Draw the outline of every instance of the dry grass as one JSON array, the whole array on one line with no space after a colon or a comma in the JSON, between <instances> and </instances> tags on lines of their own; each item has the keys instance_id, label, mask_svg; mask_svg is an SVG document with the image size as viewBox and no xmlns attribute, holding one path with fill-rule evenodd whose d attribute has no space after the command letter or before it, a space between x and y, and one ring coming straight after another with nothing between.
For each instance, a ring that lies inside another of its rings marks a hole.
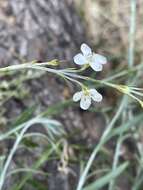
<instances>
[{"instance_id":1,"label":"dry grass","mask_svg":"<svg viewBox=\"0 0 143 190\"><path fill-rule=\"evenodd\" d=\"M105 51L114 58L122 58L122 63L127 63L126 58L128 46L128 42L129 40L128 36L130 20L130 1L120 0L75 0L76 3L78 8L84 17L85 18L86 26L85 28L90 41L93 45L99 49L104 52ZM141 0L137 0L137 9L136 32L136 37L135 35L136 41L136 64L139 64L142 59L143 43L142 44L143 34L143 24L142 26L143 18L143 1Z\"/></svg>"}]
</instances>

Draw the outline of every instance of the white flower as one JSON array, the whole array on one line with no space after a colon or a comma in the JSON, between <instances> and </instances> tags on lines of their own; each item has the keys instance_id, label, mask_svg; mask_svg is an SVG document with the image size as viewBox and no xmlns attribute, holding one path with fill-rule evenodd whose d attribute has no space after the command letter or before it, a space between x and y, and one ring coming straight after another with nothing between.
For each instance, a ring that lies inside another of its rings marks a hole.
<instances>
[{"instance_id":1,"label":"white flower","mask_svg":"<svg viewBox=\"0 0 143 190\"><path fill-rule=\"evenodd\" d=\"M76 92L73 96L73 101L77 102L78 101L80 100L80 106L83 110L87 110L90 106L91 104L91 100L93 100L97 102L103 101L102 100L102 96L101 94L96 91L98 90L92 89L87 89L82 91Z\"/></svg>"},{"instance_id":2,"label":"white flower","mask_svg":"<svg viewBox=\"0 0 143 190\"><path fill-rule=\"evenodd\" d=\"M86 44L84 42L81 46L81 48L80 48L82 53L78 53L78 54L73 57L75 58L73 58L75 63L79 65L84 65L89 64L92 69L96 71L101 71L103 67L103 65L107 63L107 61L106 57L103 56L99 54L97 54L93 52L92 52L91 48Z\"/></svg>"}]
</instances>

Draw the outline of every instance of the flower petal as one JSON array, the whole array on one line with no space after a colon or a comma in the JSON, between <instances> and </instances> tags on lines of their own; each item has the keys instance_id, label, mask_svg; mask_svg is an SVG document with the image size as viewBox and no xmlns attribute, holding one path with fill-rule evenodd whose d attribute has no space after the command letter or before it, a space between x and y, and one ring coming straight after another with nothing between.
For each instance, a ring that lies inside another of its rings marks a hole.
<instances>
[{"instance_id":1,"label":"flower petal","mask_svg":"<svg viewBox=\"0 0 143 190\"><path fill-rule=\"evenodd\" d=\"M82 96L83 92L81 91L77 92L73 95L73 101L76 102L80 100Z\"/></svg>"},{"instance_id":2,"label":"flower petal","mask_svg":"<svg viewBox=\"0 0 143 190\"><path fill-rule=\"evenodd\" d=\"M90 64L91 68L95 71L102 71L103 66L102 65L102 64L94 62L91 62Z\"/></svg>"},{"instance_id":3,"label":"flower petal","mask_svg":"<svg viewBox=\"0 0 143 190\"><path fill-rule=\"evenodd\" d=\"M102 100L102 95L95 89L91 89L89 90L91 98L95 101L97 102L101 102Z\"/></svg>"},{"instance_id":4,"label":"flower petal","mask_svg":"<svg viewBox=\"0 0 143 190\"><path fill-rule=\"evenodd\" d=\"M86 110L90 107L91 103L91 97L89 96L85 96L84 94L81 98L80 105L81 109Z\"/></svg>"},{"instance_id":5,"label":"flower petal","mask_svg":"<svg viewBox=\"0 0 143 190\"><path fill-rule=\"evenodd\" d=\"M93 59L95 63L106 64L107 62L107 58L99 54L95 54L94 52L93 57Z\"/></svg>"},{"instance_id":6,"label":"flower petal","mask_svg":"<svg viewBox=\"0 0 143 190\"><path fill-rule=\"evenodd\" d=\"M80 53L76 55L75 54L74 58L73 58L75 63L79 65L83 65L87 63L85 62L87 62L85 57Z\"/></svg>"},{"instance_id":7,"label":"flower petal","mask_svg":"<svg viewBox=\"0 0 143 190\"><path fill-rule=\"evenodd\" d=\"M81 46L81 50L84 56L88 56L92 54L92 50L91 49L87 44L83 43Z\"/></svg>"}]
</instances>

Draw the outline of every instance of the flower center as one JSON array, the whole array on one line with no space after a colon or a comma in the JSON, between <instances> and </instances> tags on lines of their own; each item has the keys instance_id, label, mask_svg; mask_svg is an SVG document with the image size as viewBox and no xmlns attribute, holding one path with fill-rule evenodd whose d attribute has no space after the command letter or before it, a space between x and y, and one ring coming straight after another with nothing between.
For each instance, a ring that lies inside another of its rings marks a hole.
<instances>
[{"instance_id":1,"label":"flower center","mask_svg":"<svg viewBox=\"0 0 143 190\"><path fill-rule=\"evenodd\" d=\"M83 84L82 89L82 91L84 96L90 96L90 94L89 89L85 86Z\"/></svg>"},{"instance_id":2,"label":"flower center","mask_svg":"<svg viewBox=\"0 0 143 190\"><path fill-rule=\"evenodd\" d=\"M84 89L84 91L83 92L85 96L90 96L90 94L88 89Z\"/></svg>"},{"instance_id":3,"label":"flower center","mask_svg":"<svg viewBox=\"0 0 143 190\"><path fill-rule=\"evenodd\" d=\"M88 55L86 58L88 62L88 63L92 62L92 55Z\"/></svg>"}]
</instances>

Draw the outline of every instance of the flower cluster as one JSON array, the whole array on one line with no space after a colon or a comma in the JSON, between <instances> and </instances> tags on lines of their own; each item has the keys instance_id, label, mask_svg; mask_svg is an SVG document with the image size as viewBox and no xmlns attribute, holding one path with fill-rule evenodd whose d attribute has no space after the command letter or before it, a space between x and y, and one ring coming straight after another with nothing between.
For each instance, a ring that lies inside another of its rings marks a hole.
<instances>
[{"instance_id":1,"label":"flower cluster","mask_svg":"<svg viewBox=\"0 0 143 190\"><path fill-rule=\"evenodd\" d=\"M80 65L85 65L90 66L93 70L99 72L97 71L102 71L103 67L103 65L107 63L107 58L99 54L94 53L91 49L87 44L83 43L81 46L81 52L83 53L77 53L79 54L75 55L73 59L74 59L75 64ZM81 90L83 91L77 92L73 95L73 101L77 102L78 101L80 100L80 105L81 109L86 110L90 107L91 103L91 100L98 102L102 101L102 96L96 89L92 89L84 88Z\"/></svg>"},{"instance_id":2,"label":"flower cluster","mask_svg":"<svg viewBox=\"0 0 143 190\"><path fill-rule=\"evenodd\" d=\"M117 90L122 93L127 95L138 102L141 106L143 109L143 99L142 101L143 93L143 88L139 88L137 87L118 84L116 84L109 82L113 79L123 76L124 76L132 71L133 72L138 71L141 67L142 69L142 64L138 65L131 69L126 69L123 73L122 71L119 73L112 76L107 79L101 80L97 80L91 77L85 76L79 73L90 67L95 71L97 72L102 71L104 64L108 63L107 62L107 58L102 55L93 52L89 46L87 44L83 43L81 46L81 52L74 56L73 60L74 60L75 64L79 65L82 67L79 69L74 68L60 69L50 68L47 66L57 66L62 62L56 59L51 61L47 62L38 63L37 61L33 61L26 63L25 63L18 65L12 65L2 68L0 68L0 72L3 73L17 70L30 69L34 70L32 69L38 70L44 72L48 72L54 74L55 74L61 77L65 80L73 82L77 84L81 87L82 91L76 92L73 96L73 101L78 102L76 101L80 101L80 105L81 109L86 110L91 106L92 100L97 102L101 102L102 100L102 95L95 89L91 89L81 82L81 80L90 82L93 84L99 84L110 87Z\"/></svg>"}]
</instances>

